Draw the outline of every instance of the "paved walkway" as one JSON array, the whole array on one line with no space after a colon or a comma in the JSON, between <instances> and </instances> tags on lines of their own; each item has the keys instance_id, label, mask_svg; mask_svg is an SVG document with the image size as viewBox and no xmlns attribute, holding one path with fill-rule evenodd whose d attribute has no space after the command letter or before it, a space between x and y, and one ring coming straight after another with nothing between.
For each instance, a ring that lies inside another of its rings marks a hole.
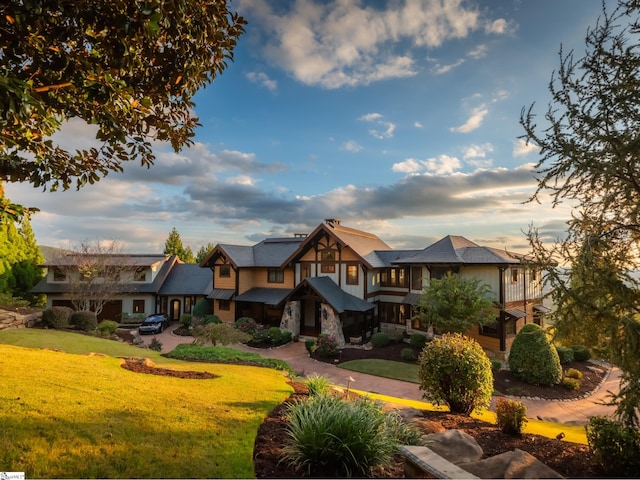
<instances>
[{"instance_id":1,"label":"paved walkway","mask_svg":"<svg viewBox=\"0 0 640 480\"><path fill-rule=\"evenodd\" d=\"M241 345L234 345L234 347L257 353L265 357L281 359L289 363L294 370L302 376L317 374L329 379L334 385L346 387L348 382L353 389L409 400L423 400L421 392L416 384L346 370L333 365L311 359L306 350L303 342L296 342L272 349L257 349ZM519 399L527 408L527 416L560 423L579 425L586 425L589 417L597 415L608 415L613 413L613 407L600 404L607 400L608 392L612 391L617 392L619 388L620 370L613 368L599 389L592 395L584 399L568 401L549 400ZM190 337L182 337L170 333L177 325L156 336L163 346L163 352L171 351L180 343L191 343ZM149 343L154 336L144 336L145 343ZM350 376L354 381L347 381Z\"/></svg>"}]
</instances>

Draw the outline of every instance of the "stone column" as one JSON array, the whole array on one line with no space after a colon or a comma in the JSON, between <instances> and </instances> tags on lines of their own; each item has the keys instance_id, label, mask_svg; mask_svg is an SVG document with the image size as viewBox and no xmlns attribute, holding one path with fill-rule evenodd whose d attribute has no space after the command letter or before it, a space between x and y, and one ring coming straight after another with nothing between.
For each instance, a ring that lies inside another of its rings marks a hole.
<instances>
[{"instance_id":1,"label":"stone column","mask_svg":"<svg viewBox=\"0 0 640 480\"><path fill-rule=\"evenodd\" d=\"M300 336L301 324L301 301L289 301L285 306L280 325L280 330L291 332L294 338Z\"/></svg>"},{"instance_id":2,"label":"stone column","mask_svg":"<svg viewBox=\"0 0 640 480\"><path fill-rule=\"evenodd\" d=\"M339 315L330 305L322 303L321 308L321 333L333 336L336 340L338 348L343 349L346 345L342 325Z\"/></svg>"}]
</instances>

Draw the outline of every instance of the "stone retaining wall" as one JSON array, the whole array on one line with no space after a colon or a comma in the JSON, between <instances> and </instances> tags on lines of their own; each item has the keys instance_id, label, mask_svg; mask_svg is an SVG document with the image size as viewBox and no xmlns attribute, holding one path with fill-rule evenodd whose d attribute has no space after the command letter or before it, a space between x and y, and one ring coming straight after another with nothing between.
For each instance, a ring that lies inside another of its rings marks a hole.
<instances>
[{"instance_id":1,"label":"stone retaining wall","mask_svg":"<svg viewBox=\"0 0 640 480\"><path fill-rule=\"evenodd\" d=\"M22 314L18 312L4 310L0 310L0 330L11 328L23 328L32 327L42 316L42 311L39 311L27 314Z\"/></svg>"}]
</instances>

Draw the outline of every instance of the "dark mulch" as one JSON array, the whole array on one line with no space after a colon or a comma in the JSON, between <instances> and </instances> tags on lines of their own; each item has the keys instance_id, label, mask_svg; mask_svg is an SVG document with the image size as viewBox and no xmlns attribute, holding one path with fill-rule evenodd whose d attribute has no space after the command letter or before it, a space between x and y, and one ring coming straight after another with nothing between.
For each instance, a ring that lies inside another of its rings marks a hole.
<instances>
[{"instance_id":1,"label":"dark mulch","mask_svg":"<svg viewBox=\"0 0 640 480\"><path fill-rule=\"evenodd\" d=\"M186 379L212 379L219 378L219 376L209 372L195 371L189 371L175 370L157 367L151 363L147 358L127 358L122 365L123 368L136 373L164 376Z\"/></svg>"}]
</instances>

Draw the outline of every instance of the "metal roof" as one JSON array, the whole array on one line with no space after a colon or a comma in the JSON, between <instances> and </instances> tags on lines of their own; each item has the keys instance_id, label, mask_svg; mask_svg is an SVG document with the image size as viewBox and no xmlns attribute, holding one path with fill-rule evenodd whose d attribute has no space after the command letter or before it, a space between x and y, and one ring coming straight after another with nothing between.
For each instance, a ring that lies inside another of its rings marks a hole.
<instances>
[{"instance_id":1,"label":"metal roof","mask_svg":"<svg viewBox=\"0 0 640 480\"><path fill-rule=\"evenodd\" d=\"M271 288L259 287L255 287L235 297L235 301L261 303L269 305L280 305L283 301L291 291L291 289Z\"/></svg>"},{"instance_id":2,"label":"metal roof","mask_svg":"<svg viewBox=\"0 0 640 480\"><path fill-rule=\"evenodd\" d=\"M312 277L306 278L304 282L299 285L307 284L334 309L339 313L346 311L366 312L375 308L374 304L354 296L341 289L330 277L323 276L321 277Z\"/></svg>"},{"instance_id":3,"label":"metal roof","mask_svg":"<svg viewBox=\"0 0 640 480\"><path fill-rule=\"evenodd\" d=\"M403 299L401 303L406 304L413 305L417 305L422 295L421 294L413 293L408 293Z\"/></svg>"},{"instance_id":4,"label":"metal roof","mask_svg":"<svg viewBox=\"0 0 640 480\"><path fill-rule=\"evenodd\" d=\"M288 237L284 238L269 238L264 240L253 246L247 246L224 244L218 246L221 251L227 256L232 264L239 268L254 267L281 267L283 263L299 246L301 242L306 239L303 237Z\"/></svg>"},{"instance_id":5,"label":"metal roof","mask_svg":"<svg viewBox=\"0 0 640 480\"><path fill-rule=\"evenodd\" d=\"M229 289L213 289L213 291L206 297L210 299L230 300L233 296L235 292L235 290Z\"/></svg>"},{"instance_id":6,"label":"metal roof","mask_svg":"<svg viewBox=\"0 0 640 480\"><path fill-rule=\"evenodd\" d=\"M523 311L519 309L505 309L504 311L506 314L511 316L517 319L526 317L527 316L526 312Z\"/></svg>"},{"instance_id":7,"label":"metal roof","mask_svg":"<svg viewBox=\"0 0 640 480\"><path fill-rule=\"evenodd\" d=\"M533 308L533 310L541 313L547 313L551 311L551 309L543 305L534 305Z\"/></svg>"},{"instance_id":8,"label":"metal roof","mask_svg":"<svg viewBox=\"0 0 640 480\"><path fill-rule=\"evenodd\" d=\"M39 265L42 267L56 267L54 266L67 267L76 266L80 264L88 258L108 258L110 263L114 265L137 267L149 267L157 263L167 261L171 256L167 254L91 254L69 253L54 258Z\"/></svg>"}]
</instances>

